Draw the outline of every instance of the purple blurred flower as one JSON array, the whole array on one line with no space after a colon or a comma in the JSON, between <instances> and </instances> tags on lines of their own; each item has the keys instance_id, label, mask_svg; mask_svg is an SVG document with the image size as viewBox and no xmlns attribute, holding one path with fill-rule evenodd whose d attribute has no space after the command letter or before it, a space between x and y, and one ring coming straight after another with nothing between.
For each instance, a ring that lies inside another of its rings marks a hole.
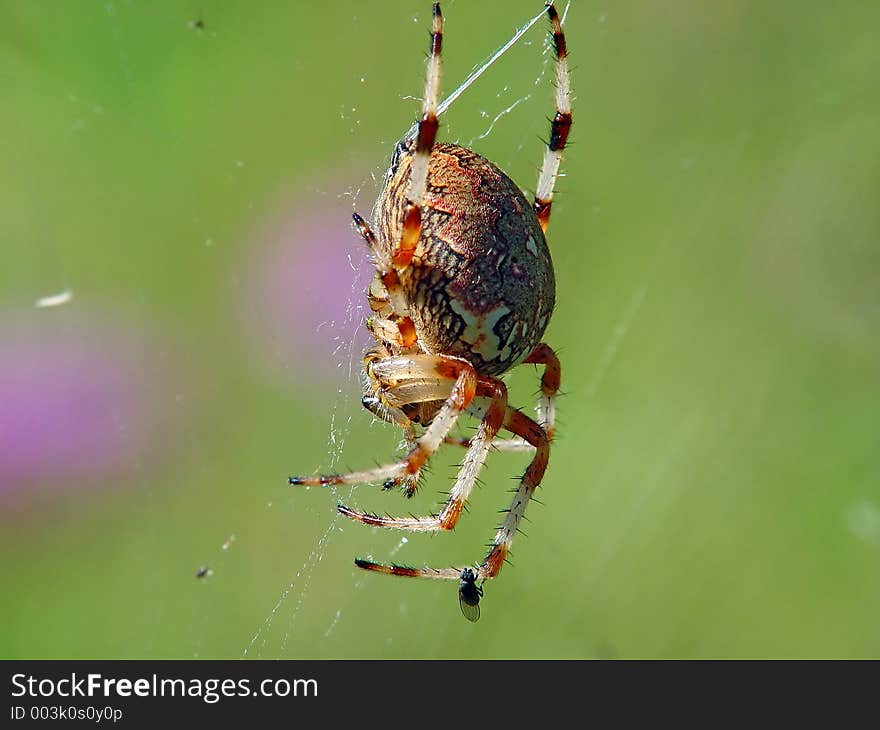
<instances>
[{"instance_id":1,"label":"purple blurred flower","mask_svg":"<svg viewBox=\"0 0 880 730\"><path fill-rule=\"evenodd\" d=\"M155 346L131 334L129 329L101 318L72 315L67 311L33 313L16 321L0 320L0 499L10 498L15 492L40 490L46 488L67 489L72 483L101 481L130 469L148 449L150 438L157 430L157 417L150 400L161 386L157 381Z\"/></svg>"},{"instance_id":2,"label":"purple blurred flower","mask_svg":"<svg viewBox=\"0 0 880 730\"><path fill-rule=\"evenodd\" d=\"M249 246L248 255L252 257L248 267L245 308L247 325L262 351L261 357L296 380L307 378L305 385L317 378L326 383L340 380L333 371L348 368L352 357L356 371L360 369L360 354L368 339L362 324L365 314L365 290L372 272L366 247L351 225L352 208L343 200L323 198L309 199L301 207L287 209Z\"/></svg>"}]
</instances>

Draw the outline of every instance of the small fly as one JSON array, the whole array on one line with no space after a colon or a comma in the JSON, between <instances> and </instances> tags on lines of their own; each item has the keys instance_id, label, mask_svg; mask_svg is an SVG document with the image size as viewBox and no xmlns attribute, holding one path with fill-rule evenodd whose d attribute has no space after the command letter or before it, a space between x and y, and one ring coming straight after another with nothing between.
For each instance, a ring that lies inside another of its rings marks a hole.
<instances>
[{"instance_id":1,"label":"small fly","mask_svg":"<svg viewBox=\"0 0 880 730\"><path fill-rule=\"evenodd\" d=\"M459 597L461 610L466 619L472 622L476 622L480 617L480 611L479 604L480 600L483 595L483 588L476 585L477 575L471 568L464 568L461 573L459 585Z\"/></svg>"}]
</instances>

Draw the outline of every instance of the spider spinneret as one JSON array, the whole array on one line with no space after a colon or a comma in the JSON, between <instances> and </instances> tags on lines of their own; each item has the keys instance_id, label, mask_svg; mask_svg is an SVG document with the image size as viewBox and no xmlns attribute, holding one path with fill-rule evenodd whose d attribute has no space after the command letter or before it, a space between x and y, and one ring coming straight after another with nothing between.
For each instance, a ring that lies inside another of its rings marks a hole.
<instances>
[{"instance_id":1,"label":"spider spinneret","mask_svg":"<svg viewBox=\"0 0 880 730\"><path fill-rule=\"evenodd\" d=\"M456 144L436 143L442 26L439 3L435 3L423 112L415 133L397 143L385 183L372 213L372 225L355 212L354 223L371 252L377 269L367 293L372 315L365 324L377 343L364 355L364 407L382 419L401 427L410 450L402 460L375 469L336 475L289 478L290 485L328 485L382 483L384 489L400 487L408 498L415 493L423 467L444 442L467 449L447 502L439 513L424 517L384 517L338 504L339 513L363 524L420 532L452 530L461 514L490 449L529 452L533 455L486 557L473 567L433 569L355 560L359 568L392 575L459 581L460 608L470 622L479 619L482 582L499 574L528 503L546 472L555 418L555 398L560 386L560 364L553 350L541 341L555 305L555 277L545 234L549 221L554 185L572 121L565 35L554 4L544 4L551 23L556 60L556 112L532 204L504 172L480 155ZM544 365L536 421L508 405L507 389L500 376L522 362ZM481 419L471 439L457 439L448 435L462 412ZM513 434L514 438L495 438L501 428Z\"/></svg>"}]
</instances>

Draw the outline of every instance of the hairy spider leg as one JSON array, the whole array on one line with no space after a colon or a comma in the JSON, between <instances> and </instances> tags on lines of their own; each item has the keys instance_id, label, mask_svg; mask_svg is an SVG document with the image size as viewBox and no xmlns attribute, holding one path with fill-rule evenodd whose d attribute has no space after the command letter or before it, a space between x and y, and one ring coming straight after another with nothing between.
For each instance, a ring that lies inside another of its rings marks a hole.
<instances>
[{"instance_id":1,"label":"hairy spider leg","mask_svg":"<svg viewBox=\"0 0 880 730\"><path fill-rule=\"evenodd\" d=\"M432 31L422 115L418 124L414 156L408 182L401 237L389 253L379 243L368 223L357 213L353 214L355 225L375 256L377 273L370 287L369 296L371 306L378 315L368 319L367 328L377 340L392 343L402 351L414 348L417 341L417 334L409 313L400 274L410 265L421 233L422 209L428 174L428 167L439 124L437 116L442 40L442 18L439 3L434 3L432 13Z\"/></svg>"},{"instance_id":2,"label":"hairy spider leg","mask_svg":"<svg viewBox=\"0 0 880 730\"><path fill-rule=\"evenodd\" d=\"M453 530L469 498L478 475L485 462L495 436L501 428L507 409L507 389L503 382L494 377L480 377L477 382L476 395L490 399L489 405L466 454L444 507L438 514L424 517L413 516L405 517L382 516L356 510L340 504L338 510L340 514L367 525L418 532Z\"/></svg>"},{"instance_id":3,"label":"hairy spider leg","mask_svg":"<svg viewBox=\"0 0 880 730\"><path fill-rule=\"evenodd\" d=\"M493 544L484 561L479 566L479 578L486 579L495 577L500 571L507 556L528 504L544 475L549 459L550 441L544 429L535 421L518 410L508 407L504 421L504 428L519 436L535 447L534 455L521 479L505 518L494 539Z\"/></svg>"},{"instance_id":4,"label":"hairy spider leg","mask_svg":"<svg viewBox=\"0 0 880 730\"><path fill-rule=\"evenodd\" d=\"M562 156L562 152L565 147L572 122L572 114L570 98L570 78L567 60L566 40L558 14L552 2L547 2L546 6L548 15L552 25L552 31L556 60L555 69L556 93L555 98L556 112L551 124L551 133L539 176L535 195L534 208L542 229L546 232L549 222L554 188Z\"/></svg>"},{"instance_id":5,"label":"hairy spider leg","mask_svg":"<svg viewBox=\"0 0 880 730\"><path fill-rule=\"evenodd\" d=\"M553 350L545 343L540 343L530 355L524 360L524 364L537 364L544 365L544 371L541 381L541 393L537 406L538 421L542 426L547 434L548 440L552 441L555 430L555 400L561 383L561 367L558 358ZM534 447L522 438L497 438L493 441L492 448L498 451L510 452L533 451ZM471 439L448 436L443 442L466 448L470 447Z\"/></svg>"},{"instance_id":6,"label":"hairy spider leg","mask_svg":"<svg viewBox=\"0 0 880 730\"><path fill-rule=\"evenodd\" d=\"M404 210L402 235L390 256L395 268L402 269L410 265L421 232L422 208L428 175L428 166L439 126L437 115L442 43L442 17L439 4L434 2L432 12L432 29L422 116L419 121L414 154L407 191L407 200Z\"/></svg>"},{"instance_id":7,"label":"hairy spider leg","mask_svg":"<svg viewBox=\"0 0 880 730\"><path fill-rule=\"evenodd\" d=\"M356 566L366 570L391 575L424 578L440 580L460 580L463 568L456 568L452 567L440 569L428 568L417 568L396 564L381 564L362 558L356 558L354 562Z\"/></svg>"},{"instance_id":8,"label":"hairy spider leg","mask_svg":"<svg viewBox=\"0 0 880 730\"><path fill-rule=\"evenodd\" d=\"M424 396L425 400L433 400L436 392L442 392L441 381L454 381L448 396L429 426L401 461L372 469L344 474L316 476L293 476L289 478L289 485L322 486L386 481L409 474L416 474L438 448L460 415L470 404L476 392L477 376L471 364L460 358L442 355L414 355L388 359L398 361L400 379L418 380L419 374L432 376L435 388L430 397ZM375 371L383 361L379 360L371 365Z\"/></svg>"},{"instance_id":9,"label":"hairy spider leg","mask_svg":"<svg viewBox=\"0 0 880 730\"><path fill-rule=\"evenodd\" d=\"M484 580L498 575L510 550L515 535L523 518L527 505L541 481L546 470L549 458L550 442L543 428L535 421L514 408L507 406L504 413L503 428L526 440L536 451L520 482L502 525L498 529L490 550L483 562L476 568L477 578ZM449 580L460 580L463 569L454 567L440 569L430 568L417 568L395 564L383 564L358 557L354 564L363 569L396 576Z\"/></svg>"},{"instance_id":10,"label":"hairy spider leg","mask_svg":"<svg viewBox=\"0 0 880 730\"><path fill-rule=\"evenodd\" d=\"M545 343L540 343L524 361L525 364L544 365L544 371L541 381L541 395L538 402L537 409L538 421L545 430L548 440L552 441L555 430L555 403L561 382L561 367L559 359L551 347Z\"/></svg>"},{"instance_id":11,"label":"hairy spider leg","mask_svg":"<svg viewBox=\"0 0 880 730\"><path fill-rule=\"evenodd\" d=\"M354 212L353 219L360 234L373 253L376 271L368 291L368 299L371 309L376 314L367 320L367 329L377 341L390 343L396 346L398 352L412 350L417 342L417 334L412 320L408 313L408 305L398 271L392 264L390 256L379 243L369 223L358 214Z\"/></svg>"},{"instance_id":12,"label":"hairy spider leg","mask_svg":"<svg viewBox=\"0 0 880 730\"><path fill-rule=\"evenodd\" d=\"M353 213L353 219L362 237L374 254L377 270L368 290L368 300L375 315L367 320L367 329L377 341L395 346L386 348L388 353L413 351L417 342L417 334L411 318L408 314L408 306L398 272L411 263L415 242L408 254L400 255L401 243L390 256L379 243L369 224L359 214ZM418 221L415 236L416 242L421 232L421 209L427 177L427 166L437 129L436 111L442 39L442 19L438 3L433 7L433 25L423 117L420 122L416 158L422 148L427 147L421 183L412 172L408 185L407 208L402 242L407 240L406 220L413 221L412 206L417 202ZM415 444L415 436L412 425L400 409L366 398L362 402L364 406L381 417L404 427L407 443ZM417 471L386 479L385 488L401 486L408 497L414 496L421 473ZM401 417L407 421L407 426L401 421Z\"/></svg>"}]
</instances>

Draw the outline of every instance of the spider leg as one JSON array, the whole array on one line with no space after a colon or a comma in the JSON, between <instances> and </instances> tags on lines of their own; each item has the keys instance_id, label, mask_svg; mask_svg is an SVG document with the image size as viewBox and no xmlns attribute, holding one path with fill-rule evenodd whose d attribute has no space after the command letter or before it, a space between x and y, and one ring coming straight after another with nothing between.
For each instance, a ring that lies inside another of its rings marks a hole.
<instances>
[{"instance_id":1,"label":"spider leg","mask_svg":"<svg viewBox=\"0 0 880 730\"><path fill-rule=\"evenodd\" d=\"M549 222L554 186L557 177L563 151L565 147L572 122L572 114L570 98L570 79L567 61L567 51L565 37L559 16L552 2L547 2L546 6L548 15L552 25L553 40L556 58L556 112L551 124L551 135L544 157L535 194L534 208L542 230L546 231Z\"/></svg>"},{"instance_id":2,"label":"spider leg","mask_svg":"<svg viewBox=\"0 0 880 730\"><path fill-rule=\"evenodd\" d=\"M489 553L476 570L477 577L482 580L494 577L499 573L521 522L527 505L544 476L549 458L550 442L543 428L535 421L519 411L507 406L504 414L503 427L522 438L535 449L535 453L520 482L504 521L498 530ZM363 559L356 559L355 564L364 569L391 575L448 580L461 580L462 568L435 569L431 568L416 568L394 564L386 565Z\"/></svg>"},{"instance_id":3,"label":"spider leg","mask_svg":"<svg viewBox=\"0 0 880 730\"><path fill-rule=\"evenodd\" d=\"M367 328L376 340L391 342L404 350L414 348L417 342L417 334L412 320L408 313L408 305L398 271L391 263L391 259L384 247L380 245L369 223L357 213L353 213L353 219L360 234L372 251L375 259L376 273L368 290L368 299L371 308L378 316L367 319Z\"/></svg>"},{"instance_id":4,"label":"spider leg","mask_svg":"<svg viewBox=\"0 0 880 730\"><path fill-rule=\"evenodd\" d=\"M352 509L340 504L337 510L343 515L367 525L412 531L436 531L453 529L461 515L490 449L492 441L503 423L507 409L507 391L503 381L487 377L478 379L476 395L491 398L490 403L460 467L456 480L445 504L439 514L426 517L402 517L382 516Z\"/></svg>"},{"instance_id":5,"label":"spider leg","mask_svg":"<svg viewBox=\"0 0 880 730\"><path fill-rule=\"evenodd\" d=\"M428 167L439 124L437 116L442 40L442 18L439 3L434 3L432 13L432 30L422 115L419 122L414 155L407 190L407 201L404 209L402 234L391 255L392 264L399 269L405 268L412 260L421 231L422 208L428 173Z\"/></svg>"},{"instance_id":6,"label":"spider leg","mask_svg":"<svg viewBox=\"0 0 880 730\"><path fill-rule=\"evenodd\" d=\"M433 400L445 388L445 401L426 430L414 443L408 454L401 461L372 469L344 474L316 476L293 476L289 478L289 485L322 486L385 481L417 473L438 448L462 411L466 409L476 393L477 377L473 367L465 360L448 356L417 355L387 358L370 363L373 373L387 369L404 382L423 379L430 371L434 388L423 400ZM447 384L452 381L451 393Z\"/></svg>"},{"instance_id":7,"label":"spider leg","mask_svg":"<svg viewBox=\"0 0 880 730\"><path fill-rule=\"evenodd\" d=\"M499 573L521 522L527 505L543 478L549 459L550 441L544 429L532 419L515 409L508 407L504 422L504 428L521 437L535 447L535 453L522 478L503 522L495 536L492 547L483 562L479 567L478 574L481 579L493 578Z\"/></svg>"},{"instance_id":8,"label":"spider leg","mask_svg":"<svg viewBox=\"0 0 880 730\"><path fill-rule=\"evenodd\" d=\"M413 351L417 343L417 335L409 310L400 275L411 263L421 232L422 209L428 174L428 167L439 124L437 116L442 38L442 17L438 2L433 5L432 33L422 117L419 121L411 170L408 182L400 237L393 246L380 242L367 221L357 213L353 214L354 223L362 237L374 254L377 271L368 293L371 308L380 316L368 320L368 328L376 339L393 343L401 351Z\"/></svg>"},{"instance_id":9,"label":"spider leg","mask_svg":"<svg viewBox=\"0 0 880 730\"><path fill-rule=\"evenodd\" d=\"M555 428L555 399L560 387L561 379L561 366L558 358L554 351L546 343L540 343L535 349L523 362L529 364L539 364L545 366L541 381L541 395L539 399L537 409L538 421L545 430L548 440L553 440Z\"/></svg>"},{"instance_id":10,"label":"spider leg","mask_svg":"<svg viewBox=\"0 0 880 730\"><path fill-rule=\"evenodd\" d=\"M530 452L534 451L534 447L523 439L517 438L495 438L492 443L492 450L503 452L522 452L526 451ZM444 439L444 443L465 448L470 448L472 442L472 438L451 436Z\"/></svg>"},{"instance_id":11,"label":"spider leg","mask_svg":"<svg viewBox=\"0 0 880 730\"><path fill-rule=\"evenodd\" d=\"M538 421L544 429L549 441L553 439L555 428L555 399L560 386L561 376L561 368L558 358L553 350L544 343L540 343L530 355L525 359L523 363L544 365L544 371L541 381L541 394L537 406ZM533 451L535 447L523 438L510 438L500 439L496 438L493 442L492 448L499 451L510 451L514 452ZM448 436L443 443L455 445L466 448L470 447L471 439Z\"/></svg>"},{"instance_id":12,"label":"spider leg","mask_svg":"<svg viewBox=\"0 0 880 730\"><path fill-rule=\"evenodd\" d=\"M406 498L411 498L416 493L422 474L424 466L414 473L392 478L385 481L382 486L382 490L389 490L397 488L401 488ZM407 445L412 450L417 440L417 435L412 421L408 419L402 410L398 411L406 418L407 424L404 428L405 432L404 434Z\"/></svg>"},{"instance_id":13,"label":"spider leg","mask_svg":"<svg viewBox=\"0 0 880 730\"><path fill-rule=\"evenodd\" d=\"M413 423L401 409L392 406L379 397L371 393L365 393L362 399L362 404L364 408L370 411L377 417L388 422L394 423L403 429L406 441L410 449L414 447L417 437ZM417 489L421 474L421 469L414 473L387 479L381 487L385 490L401 487L408 498L413 496Z\"/></svg>"},{"instance_id":14,"label":"spider leg","mask_svg":"<svg viewBox=\"0 0 880 730\"><path fill-rule=\"evenodd\" d=\"M461 568L447 568L443 569L423 568L416 568L395 564L386 565L374 562L370 560L359 558L355 558L355 565L363 569L380 573L408 577L415 577L444 580L459 580L463 569Z\"/></svg>"}]
</instances>

